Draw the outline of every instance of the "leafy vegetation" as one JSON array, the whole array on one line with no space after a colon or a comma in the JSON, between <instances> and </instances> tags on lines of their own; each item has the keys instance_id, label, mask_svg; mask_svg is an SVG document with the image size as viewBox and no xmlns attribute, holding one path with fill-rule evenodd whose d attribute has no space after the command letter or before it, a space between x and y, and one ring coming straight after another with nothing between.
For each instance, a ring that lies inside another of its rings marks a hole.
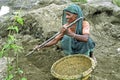
<instances>
[{"instance_id":1,"label":"leafy vegetation","mask_svg":"<svg viewBox=\"0 0 120 80\"><path fill-rule=\"evenodd\" d=\"M120 0L113 0L113 3L120 7Z\"/></svg>"},{"instance_id":2,"label":"leafy vegetation","mask_svg":"<svg viewBox=\"0 0 120 80\"><path fill-rule=\"evenodd\" d=\"M87 3L87 0L70 0L73 2L78 2L83 3Z\"/></svg>"},{"instance_id":3,"label":"leafy vegetation","mask_svg":"<svg viewBox=\"0 0 120 80\"><path fill-rule=\"evenodd\" d=\"M15 36L13 35L18 34L19 30L18 26L17 25L17 24L22 25L23 25L24 21L22 17L18 14L17 13L14 17L14 19L12 25L8 26L7 31L8 29L8 34L6 42L3 46L1 51L0 52L0 57L4 57L3 56L7 57L7 75L5 79L3 80L16 80L15 78L17 77L17 80L27 80L26 78L22 77L23 71L19 68L18 63L18 59L19 57L18 56L21 51L23 48L21 46L17 45L17 40ZM11 55L10 52L12 51L14 53L15 57L14 56L15 60L15 65L11 64L10 62L9 55Z\"/></svg>"}]
</instances>

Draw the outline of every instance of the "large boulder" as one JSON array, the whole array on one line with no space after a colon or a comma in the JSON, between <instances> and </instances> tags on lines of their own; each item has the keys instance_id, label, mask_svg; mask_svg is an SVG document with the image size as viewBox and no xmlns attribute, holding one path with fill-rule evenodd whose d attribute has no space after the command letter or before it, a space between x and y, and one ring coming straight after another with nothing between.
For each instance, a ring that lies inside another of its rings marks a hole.
<instances>
[{"instance_id":1,"label":"large boulder","mask_svg":"<svg viewBox=\"0 0 120 80\"><path fill-rule=\"evenodd\" d=\"M34 8L38 8L47 6L53 3L58 4L58 5L65 4L70 2L70 0L0 0L0 7L4 5L2 4L9 6L14 9L21 9L19 8L26 9L30 9L34 7Z\"/></svg>"}]
</instances>

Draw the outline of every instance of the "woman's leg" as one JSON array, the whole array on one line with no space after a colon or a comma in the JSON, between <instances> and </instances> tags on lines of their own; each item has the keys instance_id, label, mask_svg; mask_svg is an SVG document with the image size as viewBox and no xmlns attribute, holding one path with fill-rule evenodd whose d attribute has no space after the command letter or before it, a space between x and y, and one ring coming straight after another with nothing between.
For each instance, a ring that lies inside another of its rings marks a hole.
<instances>
[{"instance_id":1,"label":"woman's leg","mask_svg":"<svg viewBox=\"0 0 120 80\"><path fill-rule=\"evenodd\" d=\"M93 51L91 51L89 56L97 63L95 56L94 57Z\"/></svg>"},{"instance_id":2,"label":"woman's leg","mask_svg":"<svg viewBox=\"0 0 120 80\"><path fill-rule=\"evenodd\" d=\"M91 51L89 55L92 59L93 56L93 51Z\"/></svg>"}]
</instances>

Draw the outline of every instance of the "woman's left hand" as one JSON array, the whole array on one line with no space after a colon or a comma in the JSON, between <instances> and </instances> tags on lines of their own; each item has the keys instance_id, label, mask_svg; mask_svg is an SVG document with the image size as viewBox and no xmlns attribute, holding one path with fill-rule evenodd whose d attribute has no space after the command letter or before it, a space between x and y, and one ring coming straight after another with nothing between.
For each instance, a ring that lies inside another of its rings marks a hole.
<instances>
[{"instance_id":1,"label":"woman's left hand","mask_svg":"<svg viewBox=\"0 0 120 80\"><path fill-rule=\"evenodd\" d=\"M66 30L66 35L71 36L69 37L73 37L75 33L73 32L68 28L67 32Z\"/></svg>"}]
</instances>

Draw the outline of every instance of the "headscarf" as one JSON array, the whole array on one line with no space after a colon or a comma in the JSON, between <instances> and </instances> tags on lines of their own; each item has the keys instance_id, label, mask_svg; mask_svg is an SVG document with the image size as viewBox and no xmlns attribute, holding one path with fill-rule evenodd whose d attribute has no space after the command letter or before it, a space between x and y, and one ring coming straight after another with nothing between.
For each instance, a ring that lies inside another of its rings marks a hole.
<instances>
[{"instance_id":1,"label":"headscarf","mask_svg":"<svg viewBox=\"0 0 120 80\"><path fill-rule=\"evenodd\" d=\"M81 9L78 5L74 4L72 4L70 5L63 10L62 22L62 26L63 25L67 23L66 14L65 13L66 11L74 14L77 14L77 18L82 17L83 17L83 14ZM83 20L82 19L78 21L77 24L76 32L77 34L81 34L83 32L81 31L80 31L82 27L81 28Z\"/></svg>"},{"instance_id":2,"label":"headscarf","mask_svg":"<svg viewBox=\"0 0 120 80\"><path fill-rule=\"evenodd\" d=\"M95 45L94 44L92 40L91 39L90 37L88 41L89 42L81 42L67 35L64 35L63 39L61 41L61 45L63 49L65 54L67 55L76 54L76 53L79 54L77 53L83 54L87 52L88 51L89 51L94 48ZM82 17L83 17L83 14L81 9L78 5L74 4L72 4L70 5L63 10L62 22L62 26L63 25L67 23L66 15L65 12L67 11L71 13L79 15L77 17L77 18ZM75 33L78 34L82 35L82 25L83 19L79 20L76 24L76 29Z\"/></svg>"}]
</instances>

